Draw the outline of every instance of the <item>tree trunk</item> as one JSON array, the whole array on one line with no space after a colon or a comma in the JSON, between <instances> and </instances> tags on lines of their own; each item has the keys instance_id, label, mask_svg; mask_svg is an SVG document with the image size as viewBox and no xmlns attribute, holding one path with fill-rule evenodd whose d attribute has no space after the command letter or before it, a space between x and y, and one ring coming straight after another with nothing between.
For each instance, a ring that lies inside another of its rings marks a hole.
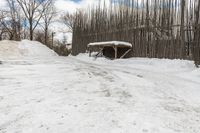
<instances>
[{"instance_id":1,"label":"tree trunk","mask_svg":"<svg viewBox=\"0 0 200 133\"><path fill-rule=\"evenodd\" d=\"M186 54L185 49L185 37L184 26L185 12L184 13L185 9L185 0L182 0L181 3L181 27L180 31L181 43L181 52L180 50L181 54L181 58L185 58L185 52Z\"/></svg>"},{"instance_id":2,"label":"tree trunk","mask_svg":"<svg viewBox=\"0 0 200 133\"><path fill-rule=\"evenodd\" d=\"M30 29L29 33L30 31L30 39L32 42L33 38L33 26L32 19L29 20L30 27L29 31Z\"/></svg>"},{"instance_id":3,"label":"tree trunk","mask_svg":"<svg viewBox=\"0 0 200 133\"><path fill-rule=\"evenodd\" d=\"M45 26L45 45L48 46L48 28L49 27Z\"/></svg>"}]
</instances>

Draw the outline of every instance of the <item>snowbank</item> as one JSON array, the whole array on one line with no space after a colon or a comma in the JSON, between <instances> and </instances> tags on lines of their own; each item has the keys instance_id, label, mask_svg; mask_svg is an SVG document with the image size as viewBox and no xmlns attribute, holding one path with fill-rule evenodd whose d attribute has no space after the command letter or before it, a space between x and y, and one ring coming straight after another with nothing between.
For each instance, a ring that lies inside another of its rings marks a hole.
<instances>
[{"instance_id":1,"label":"snowbank","mask_svg":"<svg viewBox=\"0 0 200 133\"><path fill-rule=\"evenodd\" d=\"M196 68L193 61L184 60L176 59L172 60L170 59L166 59L148 58L143 58L135 57L127 59L124 59L110 60L103 57L97 58L91 57L90 58L88 54L79 54L76 58L83 61L93 63L100 64L104 64L105 66L110 64L114 64L120 67L128 67L134 69L140 69L149 71L162 72L168 72L193 70L196 69Z\"/></svg>"},{"instance_id":2,"label":"snowbank","mask_svg":"<svg viewBox=\"0 0 200 133\"><path fill-rule=\"evenodd\" d=\"M18 48L19 48L22 55L25 56L53 56L58 55L52 50L51 50L41 43L36 41L34 41L24 40L20 42Z\"/></svg>"},{"instance_id":3,"label":"snowbank","mask_svg":"<svg viewBox=\"0 0 200 133\"><path fill-rule=\"evenodd\" d=\"M34 41L24 40L20 42L14 41L5 40L0 42L0 57L3 58L17 57L38 56L53 56L57 55L56 53L48 48L44 45L39 42Z\"/></svg>"},{"instance_id":4,"label":"snowbank","mask_svg":"<svg viewBox=\"0 0 200 133\"><path fill-rule=\"evenodd\" d=\"M21 55L21 54L18 48L19 42L13 41L3 40L5 41L0 41L0 57L16 57Z\"/></svg>"}]
</instances>

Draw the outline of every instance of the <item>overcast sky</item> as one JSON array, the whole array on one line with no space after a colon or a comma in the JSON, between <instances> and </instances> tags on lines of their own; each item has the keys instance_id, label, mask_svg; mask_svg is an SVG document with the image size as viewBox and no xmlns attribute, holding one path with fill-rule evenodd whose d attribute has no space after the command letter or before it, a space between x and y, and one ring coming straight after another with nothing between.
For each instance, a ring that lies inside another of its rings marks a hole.
<instances>
[{"instance_id":1,"label":"overcast sky","mask_svg":"<svg viewBox=\"0 0 200 133\"><path fill-rule=\"evenodd\" d=\"M76 11L76 9L83 8L93 7L95 4L99 3L99 1L101 1L103 4L104 2L104 0L53 0L55 1L55 6L58 11L62 12L67 11L72 13ZM0 0L0 8L5 7L6 5L6 4L5 0ZM109 5L110 1L111 0L105 0L106 5ZM137 1L140 3L142 1L140 0L134 0ZM119 1L117 0L112 0L115 1ZM178 1L180 0L176 0Z\"/></svg>"},{"instance_id":2,"label":"overcast sky","mask_svg":"<svg viewBox=\"0 0 200 133\"><path fill-rule=\"evenodd\" d=\"M88 6L94 3L98 2L98 0L56 0L55 4L56 8L60 10L72 12L76 11L77 8L83 8Z\"/></svg>"},{"instance_id":3,"label":"overcast sky","mask_svg":"<svg viewBox=\"0 0 200 133\"><path fill-rule=\"evenodd\" d=\"M63 11L75 12L77 8L82 8L87 7L87 6L98 2L100 0L55 0L55 6L58 10ZM0 0L0 6L1 8L6 6L6 4L5 0Z\"/></svg>"}]
</instances>

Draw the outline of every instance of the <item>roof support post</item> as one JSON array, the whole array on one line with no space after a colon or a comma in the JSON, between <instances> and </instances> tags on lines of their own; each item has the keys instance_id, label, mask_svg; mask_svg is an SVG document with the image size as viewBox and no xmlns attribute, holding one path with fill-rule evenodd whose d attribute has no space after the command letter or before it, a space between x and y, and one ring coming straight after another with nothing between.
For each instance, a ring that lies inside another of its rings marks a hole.
<instances>
[{"instance_id":1,"label":"roof support post","mask_svg":"<svg viewBox=\"0 0 200 133\"><path fill-rule=\"evenodd\" d=\"M132 49L130 49L126 51L120 58L121 59L125 57Z\"/></svg>"},{"instance_id":2,"label":"roof support post","mask_svg":"<svg viewBox=\"0 0 200 133\"><path fill-rule=\"evenodd\" d=\"M117 51L117 46L114 47L115 53L115 59L117 59L118 49Z\"/></svg>"},{"instance_id":3,"label":"roof support post","mask_svg":"<svg viewBox=\"0 0 200 133\"><path fill-rule=\"evenodd\" d=\"M91 49L89 49L89 57L91 57Z\"/></svg>"}]
</instances>

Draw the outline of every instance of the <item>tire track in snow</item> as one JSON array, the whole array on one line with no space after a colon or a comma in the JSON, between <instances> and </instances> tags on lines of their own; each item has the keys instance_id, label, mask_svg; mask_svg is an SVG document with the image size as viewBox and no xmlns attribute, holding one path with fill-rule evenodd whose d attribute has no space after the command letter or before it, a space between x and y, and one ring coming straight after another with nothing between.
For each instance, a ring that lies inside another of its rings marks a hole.
<instances>
[{"instance_id":1,"label":"tire track in snow","mask_svg":"<svg viewBox=\"0 0 200 133\"><path fill-rule=\"evenodd\" d=\"M105 65L85 62L78 59L75 59L77 62L83 65L84 63L85 70L92 71L99 71L93 73L102 73L107 70L109 76L110 75L115 76L119 74L119 73L124 74L124 76L129 76L129 79L133 79L137 76L138 78L142 78L151 82L155 85L147 95L151 96L156 95L151 98L158 99L158 101L154 107L159 108L159 109L164 111L165 112L169 112L175 117L179 117L175 120L171 121L169 117L169 121L165 122L164 122L166 127L171 129L176 132L185 132L183 131L189 132L194 131L192 132L196 133L199 131L200 127L196 126L200 121L200 106L196 107L197 106L192 106L188 101L179 95L179 91L176 91L176 89L180 90L183 89L183 91L187 89L187 86L191 85L200 86L200 82L191 81L187 79L182 78L172 74L168 74L160 72L152 72L148 70L145 70L132 67L131 68L122 66L116 66L112 65L111 67ZM100 74L97 75L102 76L103 79L107 76ZM144 106L145 107L149 107L146 102ZM158 111L159 115L160 115L164 113ZM185 126L190 124L190 127ZM145 114L145 110L144 112L140 112ZM120 77L117 78L120 79ZM192 89L191 86L190 89Z\"/></svg>"}]
</instances>

